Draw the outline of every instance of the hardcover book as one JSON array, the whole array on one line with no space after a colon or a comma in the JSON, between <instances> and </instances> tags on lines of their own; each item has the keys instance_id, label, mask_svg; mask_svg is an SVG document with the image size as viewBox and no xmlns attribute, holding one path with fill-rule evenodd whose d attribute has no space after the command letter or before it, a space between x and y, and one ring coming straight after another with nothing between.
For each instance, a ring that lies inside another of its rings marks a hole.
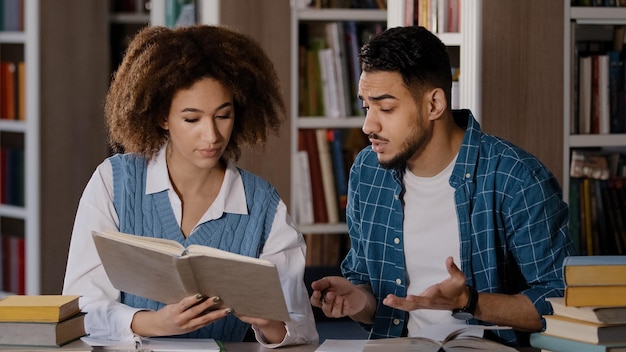
<instances>
[{"instance_id":1,"label":"hardcover book","mask_svg":"<svg viewBox=\"0 0 626 352\"><path fill-rule=\"evenodd\" d=\"M569 286L583 286L606 285L626 285L626 256L622 255L598 255L596 256L570 256L565 259L563 265L565 283Z\"/></svg>"},{"instance_id":2,"label":"hardcover book","mask_svg":"<svg viewBox=\"0 0 626 352\"><path fill-rule=\"evenodd\" d=\"M601 324L626 324L626 306L611 306L607 307L593 306L582 307L568 306L565 305L565 299L562 297L550 297L550 298L545 299L551 303L555 315Z\"/></svg>"},{"instance_id":3,"label":"hardcover book","mask_svg":"<svg viewBox=\"0 0 626 352\"><path fill-rule=\"evenodd\" d=\"M290 321L277 269L274 264L268 261L237 254L202 245L191 245L185 248L176 241L166 239L138 236L111 231L100 232L92 231L93 239L107 275L114 287L119 290L168 304L176 303L186 297L199 293L209 297L218 296L222 299L224 308L228 307L234 310L235 314L278 321Z\"/></svg>"},{"instance_id":4,"label":"hardcover book","mask_svg":"<svg viewBox=\"0 0 626 352\"><path fill-rule=\"evenodd\" d=\"M546 322L545 334L572 339L574 340L596 344L617 343L626 343L626 324L601 324L588 322L555 315L543 315Z\"/></svg>"},{"instance_id":5,"label":"hardcover book","mask_svg":"<svg viewBox=\"0 0 626 352\"><path fill-rule=\"evenodd\" d=\"M53 347L60 346L77 339L85 335L84 324L84 312L59 322L0 322L0 345L35 346L44 346Z\"/></svg>"},{"instance_id":6,"label":"hardcover book","mask_svg":"<svg viewBox=\"0 0 626 352\"><path fill-rule=\"evenodd\" d=\"M58 322L75 315L80 312L79 303L79 296L69 295L13 295L0 300L0 322Z\"/></svg>"},{"instance_id":7,"label":"hardcover book","mask_svg":"<svg viewBox=\"0 0 626 352\"><path fill-rule=\"evenodd\" d=\"M557 352L571 352L575 351L594 352L626 352L626 343L608 344L593 344L555 336L548 335L544 333L534 333L530 335L530 345L533 347L548 351Z\"/></svg>"}]
</instances>

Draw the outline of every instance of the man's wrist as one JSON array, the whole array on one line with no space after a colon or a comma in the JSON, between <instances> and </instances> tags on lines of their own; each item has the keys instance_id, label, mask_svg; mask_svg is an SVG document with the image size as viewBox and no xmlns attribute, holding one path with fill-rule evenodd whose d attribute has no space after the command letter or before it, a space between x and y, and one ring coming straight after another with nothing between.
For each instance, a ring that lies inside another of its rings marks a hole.
<instances>
[{"instance_id":1,"label":"man's wrist","mask_svg":"<svg viewBox=\"0 0 626 352\"><path fill-rule=\"evenodd\" d=\"M453 317L461 320L468 320L474 318L477 306L478 300L478 292L473 286L467 285L468 291L468 298L467 302L465 306L461 308L455 309L451 312Z\"/></svg>"}]
</instances>

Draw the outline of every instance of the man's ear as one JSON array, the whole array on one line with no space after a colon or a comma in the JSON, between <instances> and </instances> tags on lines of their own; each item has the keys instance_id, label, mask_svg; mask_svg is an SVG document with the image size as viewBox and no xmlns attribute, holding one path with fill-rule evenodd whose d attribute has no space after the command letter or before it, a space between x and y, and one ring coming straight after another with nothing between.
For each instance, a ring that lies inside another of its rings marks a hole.
<instances>
[{"instance_id":1,"label":"man's ear","mask_svg":"<svg viewBox=\"0 0 626 352\"><path fill-rule=\"evenodd\" d=\"M429 95L430 119L435 120L439 118L446 111L447 107L447 100L443 89L439 88L435 88L430 91Z\"/></svg>"}]
</instances>

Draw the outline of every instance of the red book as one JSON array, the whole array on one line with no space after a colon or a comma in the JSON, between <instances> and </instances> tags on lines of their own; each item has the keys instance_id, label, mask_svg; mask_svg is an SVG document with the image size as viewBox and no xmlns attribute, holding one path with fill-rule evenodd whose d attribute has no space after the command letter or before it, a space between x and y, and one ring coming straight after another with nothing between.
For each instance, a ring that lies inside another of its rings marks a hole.
<instances>
[{"instance_id":1,"label":"red book","mask_svg":"<svg viewBox=\"0 0 626 352\"><path fill-rule=\"evenodd\" d=\"M16 120L16 114L16 82L17 68L14 62L1 61L0 64L0 119Z\"/></svg>"}]
</instances>

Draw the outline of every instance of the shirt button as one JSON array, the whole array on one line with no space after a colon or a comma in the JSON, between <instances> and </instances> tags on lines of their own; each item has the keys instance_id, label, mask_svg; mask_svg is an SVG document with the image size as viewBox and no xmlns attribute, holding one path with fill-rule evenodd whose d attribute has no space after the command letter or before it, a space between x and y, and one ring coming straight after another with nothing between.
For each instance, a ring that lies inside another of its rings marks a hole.
<instances>
[{"instance_id":1,"label":"shirt button","mask_svg":"<svg viewBox=\"0 0 626 352\"><path fill-rule=\"evenodd\" d=\"M470 173L466 173L465 176L465 178L469 179L470 177L471 179L471 174Z\"/></svg>"},{"instance_id":2,"label":"shirt button","mask_svg":"<svg viewBox=\"0 0 626 352\"><path fill-rule=\"evenodd\" d=\"M393 324L397 326L398 325L400 324L400 320L398 319L394 319L393 322Z\"/></svg>"},{"instance_id":3,"label":"shirt button","mask_svg":"<svg viewBox=\"0 0 626 352\"><path fill-rule=\"evenodd\" d=\"M402 280L398 278L397 280L396 278L396 282L399 286L400 284L401 286Z\"/></svg>"},{"instance_id":4,"label":"shirt button","mask_svg":"<svg viewBox=\"0 0 626 352\"><path fill-rule=\"evenodd\" d=\"M399 195L395 194L394 197L395 200L399 200Z\"/></svg>"},{"instance_id":5,"label":"shirt button","mask_svg":"<svg viewBox=\"0 0 626 352\"><path fill-rule=\"evenodd\" d=\"M400 239L399 238L395 238L394 241L395 244L399 244L400 243Z\"/></svg>"}]
</instances>

